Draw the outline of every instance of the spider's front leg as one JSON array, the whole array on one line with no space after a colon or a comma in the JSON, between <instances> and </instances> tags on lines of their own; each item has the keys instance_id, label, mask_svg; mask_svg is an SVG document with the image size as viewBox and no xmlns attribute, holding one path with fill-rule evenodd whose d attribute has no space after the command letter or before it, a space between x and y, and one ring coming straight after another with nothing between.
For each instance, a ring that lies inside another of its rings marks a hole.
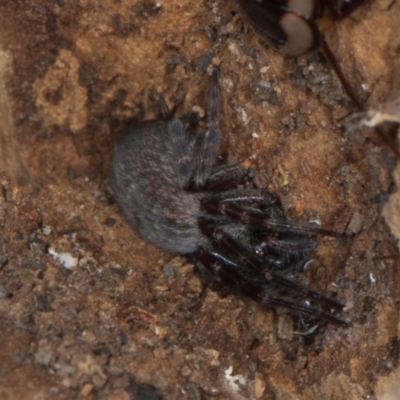
<instances>
[{"instance_id":1,"label":"spider's front leg","mask_svg":"<svg viewBox=\"0 0 400 400\"><path fill-rule=\"evenodd\" d=\"M235 202L228 199L221 199L214 196L210 196L203 199L201 203L203 210L212 215L225 215L233 220L244 224L269 230L273 232L301 235L312 235L319 234L329 236L338 237L342 235L334 231L327 230L311 224L304 224L284 219L271 217L270 214L255 208L250 209L242 207Z\"/></svg>"},{"instance_id":2,"label":"spider's front leg","mask_svg":"<svg viewBox=\"0 0 400 400\"><path fill-rule=\"evenodd\" d=\"M236 290L250 297L261 304L275 306L281 306L298 313L316 317L347 327L347 323L331 312L323 310L318 305L327 307L331 309L341 310L344 306L337 301L326 297L315 291L295 281L275 272L265 263L255 258L251 251L209 219L201 216L199 223L202 230L207 236L218 244L223 253L229 254L229 259L218 252L202 247L199 252L199 260L201 264L213 277L214 281L223 284L228 284Z\"/></svg>"}]
</instances>

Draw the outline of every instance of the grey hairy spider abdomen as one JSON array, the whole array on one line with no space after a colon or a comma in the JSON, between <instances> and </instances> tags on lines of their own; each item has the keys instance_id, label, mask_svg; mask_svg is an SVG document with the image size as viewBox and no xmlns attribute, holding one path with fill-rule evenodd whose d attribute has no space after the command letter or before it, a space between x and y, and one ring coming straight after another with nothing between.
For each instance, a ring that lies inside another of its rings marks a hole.
<instances>
[{"instance_id":1,"label":"grey hairy spider abdomen","mask_svg":"<svg viewBox=\"0 0 400 400\"><path fill-rule=\"evenodd\" d=\"M138 124L131 128L128 133L118 141L114 149L111 173L111 182L116 199L127 219L134 229L142 238L158 247L171 252L182 254L189 254L195 252L199 246L204 244L208 241L201 232L197 221L200 210L200 204L201 192L187 192L180 187L175 150L168 129L168 123L160 121L154 121Z\"/></svg>"}]
</instances>

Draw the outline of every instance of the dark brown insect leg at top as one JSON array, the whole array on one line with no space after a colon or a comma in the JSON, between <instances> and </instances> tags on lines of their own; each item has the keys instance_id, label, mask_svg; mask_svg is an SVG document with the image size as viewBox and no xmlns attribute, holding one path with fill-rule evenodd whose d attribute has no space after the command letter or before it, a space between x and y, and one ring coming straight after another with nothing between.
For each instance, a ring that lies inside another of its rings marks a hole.
<instances>
[{"instance_id":1,"label":"dark brown insect leg at top","mask_svg":"<svg viewBox=\"0 0 400 400\"><path fill-rule=\"evenodd\" d=\"M344 75L338 62L318 27L318 20L327 13L332 20L339 20L347 17L356 9L363 4L366 0L322 0L318 1L312 0L297 1L289 0L239 0L242 9L257 32L272 46L286 55L297 56L322 48L334 71L342 85L344 90L359 112L366 112L365 107L355 94L353 89ZM396 157L400 159L400 151L396 142L391 139L381 128L375 126L374 130L385 144L392 150Z\"/></svg>"}]
</instances>

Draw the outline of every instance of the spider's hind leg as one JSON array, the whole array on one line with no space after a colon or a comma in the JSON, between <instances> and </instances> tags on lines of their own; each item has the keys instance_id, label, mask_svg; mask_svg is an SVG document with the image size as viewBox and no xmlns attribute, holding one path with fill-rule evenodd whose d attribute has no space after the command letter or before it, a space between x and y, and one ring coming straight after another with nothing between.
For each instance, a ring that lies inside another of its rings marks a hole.
<instances>
[{"instance_id":1,"label":"spider's hind leg","mask_svg":"<svg viewBox=\"0 0 400 400\"><path fill-rule=\"evenodd\" d=\"M219 129L220 107L220 91L218 81L218 72L215 68L213 75L213 83L208 96L208 131L204 134L198 134L191 129L186 127L182 119L175 119L168 123L168 131L175 153L180 185L184 190L203 190L207 180L211 174L216 162L219 151L221 136Z\"/></svg>"}]
</instances>

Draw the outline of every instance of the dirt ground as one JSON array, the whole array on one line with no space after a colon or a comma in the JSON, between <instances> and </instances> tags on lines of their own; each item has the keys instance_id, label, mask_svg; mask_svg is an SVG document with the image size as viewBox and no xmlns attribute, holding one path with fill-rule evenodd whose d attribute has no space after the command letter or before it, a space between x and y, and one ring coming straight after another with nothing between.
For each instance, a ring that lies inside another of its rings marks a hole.
<instances>
[{"instance_id":1,"label":"dirt ground","mask_svg":"<svg viewBox=\"0 0 400 400\"><path fill-rule=\"evenodd\" d=\"M0 5L0 166L0 228L0 399L8 399L278 399L367 399L394 400L400 398L400 338L399 299L400 281L396 241L383 218L381 211L399 239L400 200L392 174L397 160L371 129L357 127L351 114L355 111L322 53L296 58L285 57L266 46L240 15L235 0L166 0L158 2L117 0L1 0ZM204 111L206 93L210 84L209 67L213 63L220 64L223 95L222 131L228 163L242 162L254 170L258 184L279 193L290 217L305 221L320 220L324 226L348 234L342 240L322 237L305 280L313 287L346 303L348 329L322 323L312 341L297 334L296 320L284 312L265 309L247 299L234 296L221 297L209 290L201 303L197 302L203 287L187 259L163 252L140 240L124 220L111 196L107 174L112 146L129 122L160 117L157 93L162 93L178 116L190 110ZM334 24L325 35L353 88L372 110L399 96L400 2L378 0L367 2L352 17Z\"/></svg>"}]
</instances>

